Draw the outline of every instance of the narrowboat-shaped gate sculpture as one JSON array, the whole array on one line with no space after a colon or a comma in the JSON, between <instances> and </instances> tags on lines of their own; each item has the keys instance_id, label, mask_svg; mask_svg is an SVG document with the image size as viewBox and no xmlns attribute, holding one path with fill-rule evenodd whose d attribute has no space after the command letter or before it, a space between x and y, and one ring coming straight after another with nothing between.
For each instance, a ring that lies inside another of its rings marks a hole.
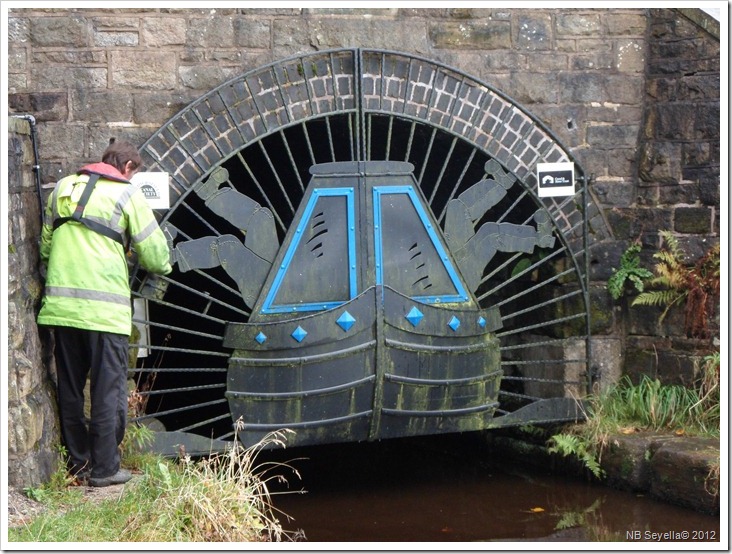
<instances>
[{"instance_id":1,"label":"narrowboat-shaped gate sculpture","mask_svg":"<svg viewBox=\"0 0 732 554\"><path fill-rule=\"evenodd\" d=\"M587 180L583 175L577 195L564 199L539 199L534 191L533 163L571 159L545 127L497 92L449 68L399 53L356 49L319 53L273 64L225 84L180 113L142 148L147 167L171 173L174 208L159 218L172 246L174 269L134 320L150 334L137 345L153 354L137 362L138 395L145 405L134 421L159 423L154 449L176 455L181 444L190 453L223 449L234 436L233 421L242 420L238 438L247 446L284 427L295 431L287 445L311 445L479 430L511 425L572 420L580 416L574 394L591 387L587 277ZM136 269L131 275L136 298L149 297L147 277ZM492 142L481 139L485 116L495 113L506 129L491 128ZM468 106L475 114L460 136L454 131ZM505 160L507 144L524 153L511 162ZM450 102L444 104L445 83L454 83ZM412 97L425 106L408 109ZM426 82L429 94L415 94Z\"/></svg>"}]
</instances>

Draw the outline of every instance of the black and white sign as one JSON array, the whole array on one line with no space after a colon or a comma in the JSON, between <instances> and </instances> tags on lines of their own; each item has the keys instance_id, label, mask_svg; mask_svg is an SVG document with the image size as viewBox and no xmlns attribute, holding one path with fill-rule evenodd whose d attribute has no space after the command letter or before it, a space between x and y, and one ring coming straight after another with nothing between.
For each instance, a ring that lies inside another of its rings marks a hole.
<instances>
[{"instance_id":1,"label":"black and white sign","mask_svg":"<svg viewBox=\"0 0 732 554\"><path fill-rule=\"evenodd\" d=\"M575 191L574 178L574 164L571 162L562 162L560 163L541 163L537 164L538 197L543 197L566 196L574 195Z\"/></svg>"},{"instance_id":2,"label":"black and white sign","mask_svg":"<svg viewBox=\"0 0 732 554\"><path fill-rule=\"evenodd\" d=\"M131 182L139 187L142 191L152 209L170 209L169 192L169 174L166 172L139 172L132 177Z\"/></svg>"}]
</instances>

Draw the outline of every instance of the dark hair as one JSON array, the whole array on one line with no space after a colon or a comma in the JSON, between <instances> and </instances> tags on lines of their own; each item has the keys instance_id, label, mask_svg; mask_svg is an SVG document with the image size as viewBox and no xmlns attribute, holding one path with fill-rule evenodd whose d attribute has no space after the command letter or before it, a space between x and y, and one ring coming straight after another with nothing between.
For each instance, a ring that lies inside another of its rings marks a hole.
<instances>
[{"instance_id":1,"label":"dark hair","mask_svg":"<svg viewBox=\"0 0 732 554\"><path fill-rule=\"evenodd\" d=\"M102 162L112 165L122 173L124 172L127 162L132 162L132 169L136 169L142 167L142 159L136 147L128 141L116 141L112 138L107 148L102 155Z\"/></svg>"}]
</instances>

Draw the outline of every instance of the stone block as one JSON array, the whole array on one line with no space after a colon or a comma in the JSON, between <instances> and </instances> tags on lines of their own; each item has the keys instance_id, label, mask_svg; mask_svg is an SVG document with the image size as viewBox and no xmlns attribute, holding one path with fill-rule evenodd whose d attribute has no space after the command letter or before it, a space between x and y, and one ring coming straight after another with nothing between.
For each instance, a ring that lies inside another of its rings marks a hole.
<instances>
[{"instance_id":1,"label":"stone block","mask_svg":"<svg viewBox=\"0 0 732 554\"><path fill-rule=\"evenodd\" d=\"M511 24L507 21L491 21L487 22L446 23L440 24L430 23L428 32L429 39L435 48L457 48L472 49L476 48L488 50L501 49L509 49L511 45Z\"/></svg>"},{"instance_id":2,"label":"stone block","mask_svg":"<svg viewBox=\"0 0 732 554\"><path fill-rule=\"evenodd\" d=\"M26 69L26 50L19 48L10 48L8 52L8 72L24 72Z\"/></svg>"},{"instance_id":3,"label":"stone block","mask_svg":"<svg viewBox=\"0 0 732 554\"><path fill-rule=\"evenodd\" d=\"M641 12L637 13L627 13L631 10L619 10L618 13L610 13L603 16L603 18L608 34L618 36L631 36L642 37L645 35L648 24L648 20L647 15Z\"/></svg>"},{"instance_id":4,"label":"stone block","mask_svg":"<svg viewBox=\"0 0 732 554\"><path fill-rule=\"evenodd\" d=\"M681 156L682 146L678 142L664 141L654 141L641 143L638 165L638 170L640 178L644 181L653 183L668 184L676 184L682 179L681 170Z\"/></svg>"},{"instance_id":5,"label":"stone block","mask_svg":"<svg viewBox=\"0 0 732 554\"><path fill-rule=\"evenodd\" d=\"M106 50L93 49L95 50L45 50L43 51L33 50L31 55L32 63L40 65L56 65L79 66L96 66L105 65L108 59Z\"/></svg>"},{"instance_id":6,"label":"stone block","mask_svg":"<svg viewBox=\"0 0 732 554\"><path fill-rule=\"evenodd\" d=\"M586 14L561 13L556 16L556 36L564 38L568 36L597 36L602 30L601 15Z\"/></svg>"},{"instance_id":7,"label":"stone block","mask_svg":"<svg viewBox=\"0 0 732 554\"><path fill-rule=\"evenodd\" d=\"M593 335L591 342L591 368L596 372L595 376L597 389L601 392L618 383L622 377L623 359L623 345L621 340L616 338Z\"/></svg>"},{"instance_id":8,"label":"stone block","mask_svg":"<svg viewBox=\"0 0 732 554\"><path fill-rule=\"evenodd\" d=\"M186 47L193 48L212 48L235 47L233 18L213 17L206 17L204 18L190 18L187 20L186 35Z\"/></svg>"},{"instance_id":9,"label":"stone block","mask_svg":"<svg viewBox=\"0 0 732 554\"><path fill-rule=\"evenodd\" d=\"M652 478L651 460L655 452L662 446L664 439L663 435L648 433L632 433L627 435L614 435L608 438L607 445L600 460L602 469L605 471L607 484L618 489L636 492L645 492L650 489Z\"/></svg>"},{"instance_id":10,"label":"stone block","mask_svg":"<svg viewBox=\"0 0 732 554\"><path fill-rule=\"evenodd\" d=\"M41 92L37 93L8 94L8 104L11 110L16 112L32 114L37 122L52 121L66 121L68 114L68 100L66 92Z\"/></svg>"},{"instance_id":11,"label":"stone block","mask_svg":"<svg viewBox=\"0 0 732 554\"><path fill-rule=\"evenodd\" d=\"M675 209L674 220L674 231L686 234L707 234L711 232L712 216L713 214L710 208L704 207L679 207Z\"/></svg>"},{"instance_id":12,"label":"stone block","mask_svg":"<svg viewBox=\"0 0 732 554\"><path fill-rule=\"evenodd\" d=\"M134 56L129 56L126 52L112 51L110 67L112 87L128 87L134 89L173 90L177 82L175 57L166 52L161 51L139 52Z\"/></svg>"},{"instance_id":13,"label":"stone block","mask_svg":"<svg viewBox=\"0 0 732 554\"><path fill-rule=\"evenodd\" d=\"M29 18L30 26L29 39L35 47L56 47L81 48L90 45L89 28L88 20L77 13L62 10L59 12L69 14L52 17L39 17Z\"/></svg>"},{"instance_id":14,"label":"stone block","mask_svg":"<svg viewBox=\"0 0 732 554\"><path fill-rule=\"evenodd\" d=\"M36 91L51 91L56 92L60 90L82 89L103 88L107 88L107 69L103 67L74 67L54 66L36 67L34 66L31 71L31 78Z\"/></svg>"},{"instance_id":15,"label":"stone block","mask_svg":"<svg viewBox=\"0 0 732 554\"><path fill-rule=\"evenodd\" d=\"M719 442L698 438L679 437L666 442L656 451L651 460L652 478L651 476L650 492L653 497L682 506L713 514L719 513L720 506L719 485Z\"/></svg>"},{"instance_id":16,"label":"stone block","mask_svg":"<svg viewBox=\"0 0 732 554\"><path fill-rule=\"evenodd\" d=\"M151 93L141 92L132 96L133 106L133 120L137 125L152 124L158 124L169 119L196 99L197 95L193 93L184 94L180 93Z\"/></svg>"},{"instance_id":17,"label":"stone block","mask_svg":"<svg viewBox=\"0 0 732 554\"><path fill-rule=\"evenodd\" d=\"M8 16L7 33L8 44L19 43L27 43L30 36L30 22L29 18Z\"/></svg>"},{"instance_id":18,"label":"stone block","mask_svg":"<svg viewBox=\"0 0 732 554\"><path fill-rule=\"evenodd\" d=\"M139 43L139 34L135 32L108 31L94 32L93 39L94 46L101 47L116 47L114 46L128 47L137 46Z\"/></svg>"},{"instance_id":19,"label":"stone block","mask_svg":"<svg viewBox=\"0 0 732 554\"><path fill-rule=\"evenodd\" d=\"M234 77L240 73L236 68L223 67L208 65L197 65L195 66L183 66L179 68L179 78L181 83L184 87L196 90L207 91Z\"/></svg>"},{"instance_id":20,"label":"stone block","mask_svg":"<svg viewBox=\"0 0 732 554\"><path fill-rule=\"evenodd\" d=\"M186 19L182 17L169 17L145 18L142 23L142 27L140 32L141 44L147 47L155 47L181 45L185 43L187 23Z\"/></svg>"},{"instance_id":21,"label":"stone block","mask_svg":"<svg viewBox=\"0 0 732 554\"><path fill-rule=\"evenodd\" d=\"M235 45L246 48L256 48L265 49L270 47L272 35L272 26L269 20L238 19L234 21L234 27Z\"/></svg>"},{"instance_id":22,"label":"stone block","mask_svg":"<svg viewBox=\"0 0 732 554\"><path fill-rule=\"evenodd\" d=\"M64 158L84 157L85 148L86 126L83 124L57 124L53 125L50 124L38 127L38 146L41 156Z\"/></svg>"},{"instance_id":23,"label":"stone block","mask_svg":"<svg viewBox=\"0 0 732 554\"><path fill-rule=\"evenodd\" d=\"M105 90L101 91L86 91L82 89L73 91L71 97L73 120L94 123L126 122L132 122L132 107L133 101L132 96L127 92Z\"/></svg>"},{"instance_id":24,"label":"stone block","mask_svg":"<svg viewBox=\"0 0 732 554\"><path fill-rule=\"evenodd\" d=\"M524 15L523 14L518 17L517 24L518 29L515 43L516 47L522 50L551 50L553 36L551 15L547 14L539 13L535 15Z\"/></svg>"},{"instance_id":25,"label":"stone block","mask_svg":"<svg viewBox=\"0 0 732 554\"><path fill-rule=\"evenodd\" d=\"M305 44L311 45L317 49L348 47L355 45L371 48L382 48L390 50L406 51L418 54L427 54L430 50L430 43L424 22L414 19L398 20L350 19L331 19L320 18L308 20L308 38Z\"/></svg>"},{"instance_id":26,"label":"stone block","mask_svg":"<svg viewBox=\"0 0 732 554\"><path fill-rule=\"evenodd\" d=\"M705 205L720 206L720 187L718 175L716 176L710 176L704 175L699 180L699 192L698 199Z\"/></svg>"},{"instance_id":27,"label":"stone block","mask_svg":"<svg viewBox=\"0 0 732 554\"><path fill-rule=\"evenodd\" d=\"M604 148L630 147L635 146L638 134L638 125L590 125L587 130L587 142L597 148Z\"/></svg>"},{"instance_id":28,"label":"stone block","mask_svg":"<svg viewBox=\"0 0 732 554\"><path fill-rule=\"evenodd\" d=\"M644 41L640 39L633 39L635 40L618 41L615 46L615 57L614 64L616 69L623 73L643 73L645 70L645 60L646 50Z\"/></svg>"}]
</instances>

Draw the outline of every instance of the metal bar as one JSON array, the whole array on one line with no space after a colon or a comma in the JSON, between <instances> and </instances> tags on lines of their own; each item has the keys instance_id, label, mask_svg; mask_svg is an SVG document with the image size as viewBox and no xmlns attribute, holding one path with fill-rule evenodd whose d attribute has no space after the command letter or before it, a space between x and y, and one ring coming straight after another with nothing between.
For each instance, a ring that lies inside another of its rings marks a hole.
<instances>
[{"instance_id":1,"label":"metal bar","mask_svg":"<svg viewBox=\"0 0 732 554\"><path fill-rule=\"evenodd\" d=\"M504 346L500 347L500 351L508 351L521 350L526 348L530 348L538 346L554 346L558 344L563 345L567 339L561 338L556 339L541 341L537 341L528 343L524 342L516 345Z\"/></svg>"},{"instance_id":2,"label":"metal bar","mask_svg":"<svg viewBox=\"0 0 732 554\"><path fill-rule=\"evenodd\" d=\"M453 153L455 146L457 142L457 137L453 137L449 150L447 154L444 159L442 167L435 184L429 199L429 204L432 205L437 191L442 180L445 172Z\"/></svg>"},{"instance_id":3,"label":"metal bar","mask_svg":"<svg viewBox=\"0 0 732 554\"><path fill-rule=\"evenodd\" d=\"M418 417L450 417L466 415L484 411L494 408L498 406L498 402L492 402L490 403L468 408L453 409L429 411L430 410L403 410L383 408L381 410L383 414L395 416Z\"/></svg>"},{"instance_id":4,"label":"metal bar","mask_svg":"<svg viewBox=\"0 0 732 554\"><path fill-rule=\"evenodd\" d=\"M502 315L501 319L504 321L517 316L530 312L539 308L558 303L563 300L570 298L582 293L584 291L578 290L571 292L566 294L538 304L536 304L522 310L506 315Z\"/></svg>"},{"instance_id":5,"label":"metal bar","mask_svg":"<svg viewBox=\"0 0 732 554\"><path fill-rule=\"evenodd\" d=\"M541 282L510 297L497 303L496 302L496 306L502 306L537 290L544 286L554 282L571 273L572 273L572 269L565 269L565 270Z\"/></svg>"},{"instance_id":6,"label":"metal bar","mask_svg":"<svg viewBox=\"0 0 732 554\"><path fill-rule=\"evenodd\" d=\"M411 153L411 149L413 144L414 135L416 127L416 121L413 120L411 124L409 136L404 161L409 161L409 157Z\"/></svg>"},{"instance_id":7,"label":"metal bar","mask_svg":"<svg viewBox=\"0 0 732 554\"><path fill-rule=\"evenodd\" d=\"M206 425L225 419L231 419L231 413L227 412L222 415L205 420L176 430L180 432L184 432Z\"/></svg>"},{"instance_id":8,"label":"metal bar","mask_svg":"<svg viewBox=\"0 0 732 554\"><path fill-rule=\"evenodd\" d=\"M245 316L249 316L250 312L235 307L230 304L217 299L201 290L193 288L178 281L173 280L167 276L158 276L163 280L182 289L208 301L229 309L234 312ZM205 277L210 281L240 298L241 293L210 275L196 268L196 273ZM145 298L138 293L133 293L135 297ZM157 303L159 301L153 300Z\"/></svg>"},{"instance_id":9,"label":"metal bar","mask_svg":"<svg viewBox=\"0 0 732 554\"><path fill-rule=\"evenodd\" d=\"M228 353L222 352L216 352L201 350L181 348L161 346L133 343L129 343L130 347L144 348L148 350L161 351L170 351L187 353L192 354L197 354L227 358L229 357Z\"/></svg>"},{"instance_id":10,"label":"metal bar","mask_svg":"<svg viewBox=\"0 0 732 554\"><path fill-rule=\"evenodd\" d=\"M519 393L512 392L501 390L498 391L499 396L506 396L510 397L523 399L527 400L536 401L542 400L541 397L532 396Z\"/></svg>"},{"instance_id":11,"label":"metal bar","mask_svg":"<svg viewBox=\"0 0 732 554\"><path fill-rule=\"evenodd\" d=\"M189 314L201 317L208 320L213 321L217 323L224 324L226 323L226 321L200 312L183 307L178 304L175 304L161 300L155 300L155 303L161 305L176 309ZM131 295L137 298L145 298L138 294L140 293L133 292Z\"/></svg>"},{"instance_id":12,"label":"metal bar","mask_svg":"<svg viewBox=\"0 0 732 554\"><path fill-rule=\"evenodd\" d=\"M522 366L538 364L561 365L577 363L585 363L587 358L573 358L571 359L535 359L529 360L501 361L500 365L505 366ZM515 380L526 380L531 381L540 380L545 381L542 379L534 378L518 377ZM563 380L549 380L546 382L567 382Z\"/></svg>"},{"instance_id":13,"label":"metal bar","mask_svg":"<svg viewBox=\"0 0 732 554\"><path fill-rule=\"evenodd\" d=\"M273 214L283 231L287 230L285 225L282 221L277 210L275 209L273 204L269 197L264 191L261 185L255 176L248 164L244 159L240 151L237 152L237 156L240 161L254 183L260 193L267 203L267 206Z\"/></svg>"},{"instance_id":14,"label":"metal bar","mask_svg":"<svg viewBox=\"0 0 732 554\"><path fill-rule=\"evenodd\" d=\"M152 327L182 332L191 335L214 339L221 341L223 341L223 335L214 335L193 330L160 323L150 320L138 319L133 317L132 320L135 323L140 323Z\"/></svg>"},{"instance_id":15,"label":"metal bar","mask_svg":"<svg viewBox=\"0 0 732 554\"><path fill-rule=\"evenodd\" d=\"M135 368L133 371L143 373L205 373L226 372L229 370L225 367L211 368L183 368L173 367L175 368L167 367L152 367L148 368L142 367L140 368Z\"/></svg>"},{"instance_id":16,"label":"metal bar","mask_svg":"<svg viewBox=\"0 0 732 554\"><path fill-rule=\"evenodd\" d=\"M258 141L258 145L267 162L280 190L290 209L292 216L295 212L295 209L286 191L277 171L274 166L269 155L267 150L262 143L262 141Z\"/></svg>"},{"instance_id":17,"label":"metal bar","mask_svg":"<svg viewBox=\"0 0 732 554\"><path fill-rule=\"evenodd\" d=\"M454 199L467 171L471 165L474 158L476 154L477 150L473 148L467 160L459 177L455 182L453 189L444 205L440 214L438 218L438 223L442 225L446 216L447 207L449 202Z\"/></svg>"},{"instance_id":18,"label":"metal bar","mask_svg":"<svg viewBox=\"0 0 732 554\"><path fill-rule=\"evenodd\" d=\"M567 248L563 247L554 251L518 274L501 283L497 286L480 296L479 301L495 293L507 285L516 280L530 269L531 270L535 269L553 258L565 250ZM492 272L484 277L481 281L482 284L487 281L502 269L515 261L524 254L520 252L512 256Z\"/></svg>"},{"instance_id":19,"label":"metal bar","mask_svg":"<svg viewBox=\"0 0 732 554\"><path fill-rule=\"evenodd\" d=\"M226 397L243 398L276 399L299 398L327 394L355 388L366 383L373 382L375 378L374 374L358 380L325 388L317 389L295 391L277 392L257 392L235 391L227 391Z\"/></svg>"},{"instance_id":20,"label":"metal bar","mask_svg":"<svg viewBox=\"0 0 732 554\"><path fill-rule=\"evenodd\" d=\"M185 387L166 389L162 389L146 391L136 391L136 394L140 396L151 396L169 393L189 392L203 390L208 390L212 389L225 387L227 383L217 383L219 384L203 385L191 387Z\"/></svg>"},{"instance_id":21,"label":"metal bar","mask_svg":"<svg viewBox=\"0 0 732 554\"><path fill-rule=\"evenodd\" d=\"M386 151L385 158L387 161L389 160L391 144L392 133L393 123L394 118L393 117L389 117L387 136Z\"/></svg>"},{"instance_id":22,"label":"metal bar","mask_svg":"<svg viewBox=\"0 0 732 554\"><path fill-rule=\"evenodd\" d=\"M587 178L583 172L582 179L582 190L583 220L584 226L583 233L584 267L585 271L583 283L585 287L585 292L584 296L586 312L587 316L586 321L586 352L587 364L586 368L587 374L587 393L592 394L595 377L592 367L591 313L590 305L589 278L589 257L587 254L589 251L589 235L587 191L588 185Z\"/></svg>"},{"instance_id":23,"label":"metal bar","mask_svg":"<svg viewBox=\"0 0 732 554\"><path fill-rule=\"evenodd\" d=\"M302 429L340 423L360 418L371 416L372 410L365 411L335 418L301 422L287 422L268 424L262 424L244 423L243 430L277 431L284 427L291 429Z\"/></svg>"},{"instance_id":24,"label":"metal bar","mask_svg":"<svg viewBox=\"0 0 732 554\"><path fill-rule=\"evenodd\" d=\"M279 357L275 359L271 358L244 358L232 356L229 362L234 363L242 361L248 365L265 366L289 366L295 364L310 363L322 360L333 359L356 353L373 348L376 342L373 340L333 352L331 352L299 357Z\"/></svg>"},{"instance_id":25,"label":"metal bar","mask_svg":"<svg viewBox=\"0 0 732 554\"><path fill-rule=\"evenodd\" d=\"M139 421L147 419L155 418L163 415L167 415L189 411L205 407L226 403L228 401L225 399L216 400L187 406L181 408L177 408L169 410L157 412L152 414L147 414L138 416L136 420Z\"/></svg>"},{"instance_id":26,"label":"metal bar","mask_svg":"<svg viewBox=\"0 0 732 554\"><path fill-rule=\"evenodd\" d=\"M221 234L218 230L214 228L210 222L205 219L196 211L192 207L187 204L187 200L185 199L178 205L187 209L197 220L205 225L214 235L219 236ZM192 237L185 235L186 238L190 239ZM190 191L192 191L195 185L191 187Z\"/></svg>"},{"instance_id":27,"label":"metal bar","mask_svg":"<svg viewBox=\"0 0 732 554\"><path fill-rule=\"evenodd\" d=\"M428 147L426 154L425 154L422 166L420 170L419 180L418 181L421 187L425 170L427 165L435 139L437 130L436 128L433 128Z\"/></svg>"},{"instance_id":28,"label":"metal bar","mask_svg":"<svg viewBox=\"0 0 732 554\"><path fill-rule=\"evenodd\" d=\"M525 331L538 328L544 328L552 324L559 323L576 319L579 317L585 317L586 314L582 313L555 319L543 322L517 329L512 330L502 333L496 333L496 337L501 337L508 336Z\"/></svg>"},{"instance_id":29,"label":"metal bar","mask_svg":"<svg viewBox=\"0 0 732 554\"><path fill-rule=\"evenodd\" d=\"M398 383L419 385L432 386L458 385L477 384L496 377L500 375L502 371L493 371L483 375L462 378L446 379L429 379L415 378L384 373L385 380Z\"/></svg>"},{"instance_id":30,"label":"metal bar","mask_svg":"<svg viewBox=\"0 0 732 554\"><path fill-rule=\"evenodd\" d=\"M297 171L297 165L295 161L290 147L287 138L282 129L281 128L279 132L286 151L292 167L296 176L301 192L305 192L305 186L300 176L299 171Z\"/></svg>"},{"instance_id":31,"label":"metal bar","mask_svg":"<svg viewBox=\"0 0 732 554\"><path fill-rule=\"evenodd\" d=\"M331 127L330 122L330 116L326 116L325 119L326 128L331 156L331 161L336 161L336 159L333 140Z\"/></svg>"},{"instance_id":32,"label":"metal bar","mask_svg":"<svg viewBox=\"0 0 732 554\"><path fill-rule=\"evenodd\" d=\"M310 155L311 165L315 164L316 160L309 134L307 126L305 122L301 124L305 139L308 151Z\"/></svg>"}]
</instances>

